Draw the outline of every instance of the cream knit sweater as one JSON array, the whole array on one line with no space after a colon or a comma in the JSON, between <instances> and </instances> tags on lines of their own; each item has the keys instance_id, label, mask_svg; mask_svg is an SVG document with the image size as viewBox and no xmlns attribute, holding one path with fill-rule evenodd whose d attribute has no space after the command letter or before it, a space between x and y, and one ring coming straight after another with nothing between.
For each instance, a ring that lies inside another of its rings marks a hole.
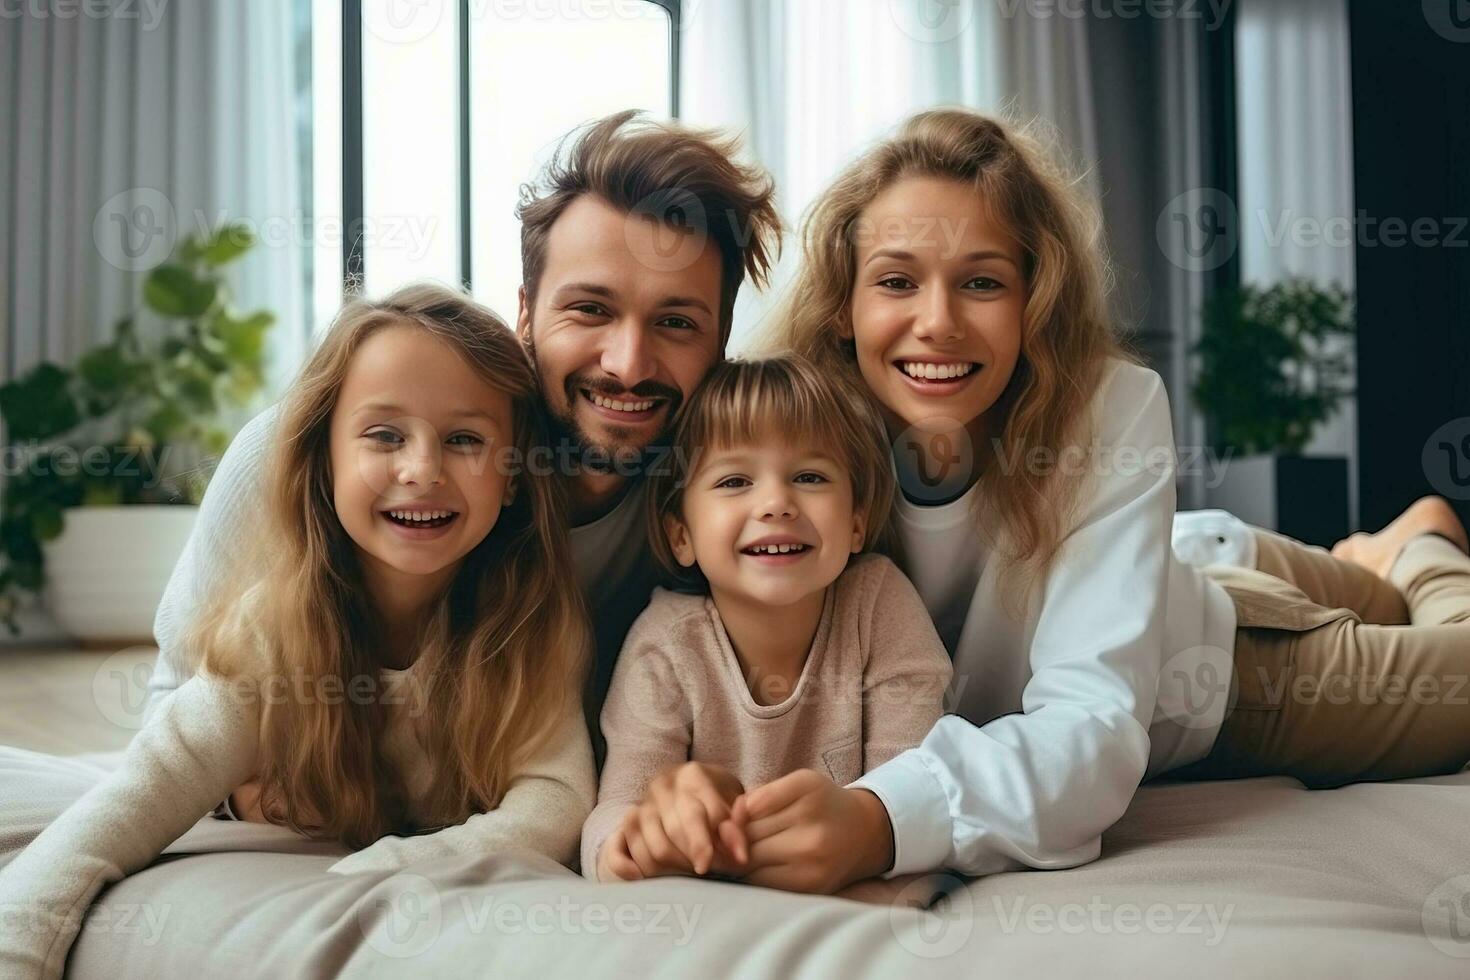
<instances>
[{"instance_id":1,"label":"cream knit sweater","mask_svg":"<svg viewBox=\"0 0 1470 980\"><path fill-rule=\"evenodd\" d=\"M262 700L277 695L254 680L198 674L169 695L129 746L122 768L79 799L0 872L0 976L5 978L60 977L87 908L103 887L145 867L226 796L256 773ZM583 714L575 704L542 752L515 775L498 807L450 827L417 836L385 837L335 864L330 871L344 873L397 869L422 860L458 854L478 855L503 849L530 849L566 864L575 859L580 828L595 799L595 771ZM417 734L419 723L434 723L417 695L423 687L409 682L390 701L383 752L402 779L416 831L442 825L443 817L414 807L432 778L433 766ZM395 680L411 679L412 669L383 672L384 692L392 692Z\"/></svg>"}]
</instances>

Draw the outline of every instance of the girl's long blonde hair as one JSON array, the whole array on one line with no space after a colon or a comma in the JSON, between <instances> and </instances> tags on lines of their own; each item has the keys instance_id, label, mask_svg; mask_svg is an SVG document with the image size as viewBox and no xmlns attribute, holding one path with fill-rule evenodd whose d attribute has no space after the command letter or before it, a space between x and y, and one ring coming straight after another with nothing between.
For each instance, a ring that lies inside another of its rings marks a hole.
<instances>
[{"instance_id":1,"label":"girl's long blonde hair","mask_svg":"<svg viewBox=\"0 0 1470 980\"><path fill-rule=\"evenodd\" d=\"M405 792L382 753L383 698L322 697L309 694L329 679L335 691L350 690L355 678L378 678L370 603L352 542L334 511L329 445L330 419L353 356L367 338L384 327L406 324L423 330L457 350L487 383L511 397L517 460L547 440L536 378L516 337L494 313L448 288L429 284L405 287L379 302L349 301L300 374L280 407L266 493L267 525L257 537L261 547L206 605L190 645L206 669L222 676L273 674L306 679L314 688L286 685L287 696L264 701L259 769L263 807L269 818L304 833L358 847L405 827ZM586 615L571 567L562 489L551 476L513 471L515 493L484 540L471 551L426 618L415 675L428 716L415 720L433 772L427 799L415 800L416 808L449 823L497 806L518 763L544 744L557 721L579 701L590 645ZM239 598L249 592L248 612Z\"/></svg>"},{"instance_id":2,"label":"girl's long blonde hair","mask_svg":"<svg viewBox=\"0 0 1470 980\"><path fill-rule=\"evenodd\" d=\"M1108 273L1097 210L1037 137L970 109L939 108L912 115L898 130L847 167L811 207L802 226L803 265L764 342L768 347L796 351L831 370L858 375L849 320L855 277L855 231L863 211L880 193L906 177L938 177L962 182L974 192L1021 246L1026 294L1019 361L1007 387L991 410L987 428L993 447L976 447L982 467L976 517L980 530L1013 564L1011 582L1022 597L1051 565L1067 533L1078 485L1063 481L1060 466L1044 471L1024 465L1027 453L1040 446L1057 452L1090 432L1089 408L1107 358L1123 355L1110 326L1106 303ZM992 465L999 457L1022 465Z\"/></svg>"}]
</instances>

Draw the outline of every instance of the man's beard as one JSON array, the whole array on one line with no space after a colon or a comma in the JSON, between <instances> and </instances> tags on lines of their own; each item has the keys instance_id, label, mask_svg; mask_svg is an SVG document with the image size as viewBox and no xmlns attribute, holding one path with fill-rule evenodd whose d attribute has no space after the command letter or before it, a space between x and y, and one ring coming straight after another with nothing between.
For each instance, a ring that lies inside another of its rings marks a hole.
<instances>
[{"instance_id":1,"label":"man's beard","mask_svg":"<svg viewBox=\"0 0 1470 980\"><path fill-rule=\"evenodd\" d=\"M642 473L651 459L659 458L665 453L673 419L684 397L678 389L651 381L642 382L629 389L609 379L576 374L569 375L564 382L564 407L553 407L549 401L534 343L527 341L526 346L538 379L542 383L543 401L547 408L554 451L560 457L564 452L584 470L593 473L631 475ZM577 421L575 409L584 389L609 397L659 398L664 400L664 426L644 445L631 444L619 436L631 438L632 432L615 425L610 426L613 442L599 442Z\"/></svg>"}]
</instances>

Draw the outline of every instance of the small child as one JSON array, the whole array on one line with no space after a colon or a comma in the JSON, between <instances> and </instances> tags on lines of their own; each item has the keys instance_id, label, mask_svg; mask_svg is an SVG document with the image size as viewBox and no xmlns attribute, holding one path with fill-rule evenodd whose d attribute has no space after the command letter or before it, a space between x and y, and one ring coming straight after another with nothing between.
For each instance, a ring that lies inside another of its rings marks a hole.
<instances>
[{"instance_id":1,"label":"small child","mask_svg":"<svg viewBox=\"0 0 1470 980\"><path fill-rule=\"evenodd\" d=\"M338 873L391 871L428 858L527 848L568 864L595 791L594 763L579 696L590 643L583 605L572 576L560 487L514 463L547 438L536 379L520 343L494 313L441 286L407 286L380 303L350 302L308 362L279 410L259 554L222 582L191 634L200 671L168 697L128 749L123 768L66 810L0 873L0 905L17 913L0 917L0 976L60 977L87 906L106 884L142 869L238 786L256 783L266 819L312 838L338 841L356 851L328 869Z\"/></svg>"},{"instance_id":2,"label":"small child","mask_svg":"<svg viewBox=\"0 0 1470 980\"><path fill-rule=\"evenodd\" d=\"M656 589L621 650L601 717L608 748L597 805L583 829L583 872L600 880L630 880L664 874L741 874L750 852L736 799L746 790L809 767L841 786L919 742L939 718L952 665L915 588L888 558L864 551L884 535L895 487L878 417L860 394L794 357L718 365L691 399L676 426L668 465L650 473L649 499L652 548L663 569L693 593ZM675 769L678 779L658 779Z\"/></svg>"}]
</instances>

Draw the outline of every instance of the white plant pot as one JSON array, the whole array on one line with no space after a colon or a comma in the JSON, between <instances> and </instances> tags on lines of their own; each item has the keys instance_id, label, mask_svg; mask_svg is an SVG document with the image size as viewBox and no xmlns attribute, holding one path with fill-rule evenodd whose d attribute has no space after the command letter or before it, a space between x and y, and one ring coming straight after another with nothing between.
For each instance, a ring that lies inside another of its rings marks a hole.
<instances>
[{"instance_id":1,"label":"white plant pot","mask_svg":"<svg viewBox=\"0 0 1470 980\"><path fill-rule=\"evenodd\" d=\"M196 519L198 507L171 505L75 507L65 512L62 534L44 545L47 605L62 630L88 645L120 645L152 643L153 618L170 576Z\"/></svg>"}]
</instances>

